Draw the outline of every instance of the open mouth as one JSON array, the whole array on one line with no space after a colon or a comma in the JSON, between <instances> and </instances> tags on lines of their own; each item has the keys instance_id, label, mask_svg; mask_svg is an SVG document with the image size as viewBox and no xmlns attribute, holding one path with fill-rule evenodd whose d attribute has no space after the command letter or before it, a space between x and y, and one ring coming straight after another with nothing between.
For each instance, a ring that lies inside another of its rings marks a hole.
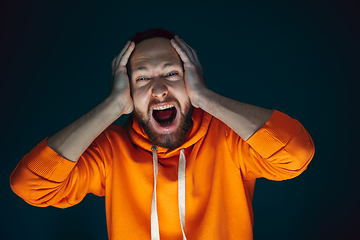
<instances>
[{"instance_id":1,"label":"open mouth","mask_svg":"<svg viewBox=\"0 0 360 240\"><path fill-rule=\"evenodd\" d=\"M166 104L168 105L157 106L153 108L153 110L152 115L155 120L160 126L165 127L169 126L174 122L177 112L177 111L174 105L170 104Z\"/></svg>"}]
</instances>

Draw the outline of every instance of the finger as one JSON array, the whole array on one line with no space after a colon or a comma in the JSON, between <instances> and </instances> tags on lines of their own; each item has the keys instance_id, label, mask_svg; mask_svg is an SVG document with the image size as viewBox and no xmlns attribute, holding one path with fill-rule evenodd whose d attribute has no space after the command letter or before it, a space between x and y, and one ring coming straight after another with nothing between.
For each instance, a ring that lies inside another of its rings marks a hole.
<instances>
[{"instance_id":1,"label":"finger","mask_svg":"<svg viewBox=\"0 0 360 240\"><path fill-rule=\"evenodd\" d=\"M172 45L180 57L181 59L184 63L185 64L190 64L193 62L190 59L188 55L183 48L181 48L179 44L173 39L170 41Z\"/></svg>"},{"instance_id":2,"label":"finger","mask_svg":"<svg viewBox=\"0 0 360 240\"><path fill-rule=\"evenodd\" d=\"M132 41L122 56L119 62L119 66L117 67L124 68L126 69L126 66L128 62L129 58L135 47L135 43L133 42Z\"/></svg>"},{"instance_id":3,"label":"finger","mask_svg":"<svg viewBox=\"0 0 360 240\"><path fill-rule=\"evenodd\" d=\"M193 54L195 60L200 66L200 61L199 60L196 52L193 48L189 47Z\"/></svg>"},{"instance_id":4,"label":"finger","mask_svg":"<svg viewBox=\"0 0 360 240\"><path fill-rule=\"evenodd\" d=\"M181 42L183 42L190 50L194 59L194 62L197 67L201 70L202 73L203 71L202 67L201 65L197 54L195 50L191 47L182 39L177 36Z\"/></svg>"},{"instance_id":5,"label":"finger","mask_svg":"<svg viewBox=\"0 0 360 240\"><path fill-rule=\"evenodd\" d=\"M128 41L124 47L118 55L117 58L121 58L122 56L129 47L131 43L131 41Z\"/></svg>"},{"instance_id":6,"label":"finger","mask_svg":"<svg viewBox=\"0 0 360 240\"><path fill-rule=\"evenodd\" d=\"M130 43L130 42L129 40L119 54L115 57L111 63L111 67L113 71L114 70L118 64L119 60L124 53L128 47Z\"/></svg>"},{"instance_id":7,"label":"finger","mask_svg":"<svg viewBox=\"0 0 360 240\"><path fill-rule=\"evenodd\" d=\"M188 47L188 48L192 50L192 49L183 39L176 35L175 37L182 43Z\"/></svg>"},{"instance_id":8,"label":"finger","mask_svg":"<svg viewBox=\"0 0 360 240\"><path fill-rule=\"evenodd\" d=\"M196 64L200 69L202 73L203 71L203 70L198 57L196 51L194 49L190 48L193 53L195 60Z\"/></svg>"},{"instance_id":9,"label":"finger","mask_svg":"<svg viewBox=\"0 0 360 240\"><path fill-rule=\"evenodd\" d=\"M192 57L193 55L195 61L200 65L200 62L197 55L196 51L190 46L182 39L178 37L182 43L184 43L190 50L192 54Z\"/></svg>"},{"instance_id":10,"label":"finger","mask_svg":"<svg viewBox=\"0 0 360 240\"><path fill-rule=\"evenodd\" d=\"M199 60L198 56L196 52L193 48L188 45L180 38L187 46L191 51L192 53L192 57L193 55L195 65L199 67L201 71L203 71L202 68L202 67Z\"/></svg>"},{"instance_id":11,"label":"finger","mask_svg":"<svg viewBox=\"0 0 360 240\"><path fill-rule=\"evenodd\" d=\"M118 70L119 63L122 58L123 54L124 55L131 45L132 42L130 41L128 41L124 48L122 50L112 62L111 66L112 68L112 74L111 78L113 81L113 79L117 73L117 68Z\"/></svg>"},{"instance_id":12,"label":"finger","mask_svg":"<svg viewBox=\"0 0 360 240\"><path fill-rule=\"evenodd\" d=\"M176 42L180 45L180 47L184 49L184 50L187 54L191 60L191 61L195 63L196 60L193 54L192 49L189 45L178 36L176 34L175 38Z\"/></svg>"},{"instance_id":13,"label":"finger","mask_svg":"<svg viewBox=\"0 0 360 240\"><path fill-rule=\"evenodd\" d=\"M120 60L123 55L129 47L131 45L131 41L128 41L124 47L118 55L116 56L112 62L112 66L113 68L118 66Z\"/></svg>"},{"instance_id":14,"label":"finger","mask_svg":"<svg viewBox=\"0 0 360 240\"><path fill-rule=\"evenodd\" d=\"M195 62L195 59L193 55L193 52L192 52L190 47L181 39L176 35L174 39L175 39L176 43L184 50L191 60L193 62Z\"/></svg>"}]
</instances>

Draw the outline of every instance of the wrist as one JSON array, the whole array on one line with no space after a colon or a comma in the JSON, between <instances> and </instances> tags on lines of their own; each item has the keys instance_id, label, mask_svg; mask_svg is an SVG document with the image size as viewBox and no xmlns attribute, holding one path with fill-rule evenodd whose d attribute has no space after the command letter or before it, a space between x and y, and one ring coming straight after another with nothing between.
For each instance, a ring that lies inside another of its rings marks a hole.
<instances>
[{"instance_id":1,"label":"wrist","mask_svg":"<svg viewBox=\"0 0 360 240\"><path fill-rule=\"evenodd\" d=\"M203 88L202 90L198 91L197 92L197 93L193 95L193 100L191 101L195 104L192 104L196 107L198 107L206 111L207 107L212 99L214 92L207 88Z\"/></svg>"},{"instance_id":2,"label":"wrist","mask_svg":"<svg viewBox=\"0 0 360 240\"><path fill-rule=\"evenodd\" d=\"M104 104L109 107L110 110L111 108L111 114L113 114L117 117L119 117L124 114L126 114L126 103L119 97L112 94L111 94L104 100Z\"/></svg>"}]
</instances>

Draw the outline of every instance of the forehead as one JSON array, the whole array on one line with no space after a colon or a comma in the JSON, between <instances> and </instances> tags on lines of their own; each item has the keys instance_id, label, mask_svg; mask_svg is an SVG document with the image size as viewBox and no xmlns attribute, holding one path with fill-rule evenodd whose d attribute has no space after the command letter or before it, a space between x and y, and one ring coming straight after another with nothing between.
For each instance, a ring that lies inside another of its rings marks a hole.
<instances>
[{"instance_id":1,"label":"forehead","mask_svg":"<svg viewBox=\"0 0 360 240\"><path fill-rule=\"evenodd\" d=\"M151 38L153 39L148 39L141 42L137 44L129 60L131 72L132 70L142 66L148 66L157 67L161 65L166 62L167 63L175 64L181 66L181 61L178 54L175 50L171 45L169 39L161 38Z\"/></svg>"}]
</instances>

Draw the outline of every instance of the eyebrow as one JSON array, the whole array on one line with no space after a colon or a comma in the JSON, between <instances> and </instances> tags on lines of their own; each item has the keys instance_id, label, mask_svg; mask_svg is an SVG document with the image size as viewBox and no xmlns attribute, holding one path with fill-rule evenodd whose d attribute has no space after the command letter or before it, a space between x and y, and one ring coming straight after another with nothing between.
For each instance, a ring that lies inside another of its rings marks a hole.
<instances>
[{"instance_id":1,"label":"eyebrow","mask_svg":"<svg viewBox=\"0 0 360 240\"><path fill-rule=\"evenodd\" d=\"M134 68L132 72L134 73L134 72L143 70L147 70L149 69L145 66L138 66L140 67L136 67L135 70ZM178 65L179 64L175 64L170 62L166 62L162 67L162 69L164 69L170 67L174 65Z\"/></svg>"}]
</instances>

